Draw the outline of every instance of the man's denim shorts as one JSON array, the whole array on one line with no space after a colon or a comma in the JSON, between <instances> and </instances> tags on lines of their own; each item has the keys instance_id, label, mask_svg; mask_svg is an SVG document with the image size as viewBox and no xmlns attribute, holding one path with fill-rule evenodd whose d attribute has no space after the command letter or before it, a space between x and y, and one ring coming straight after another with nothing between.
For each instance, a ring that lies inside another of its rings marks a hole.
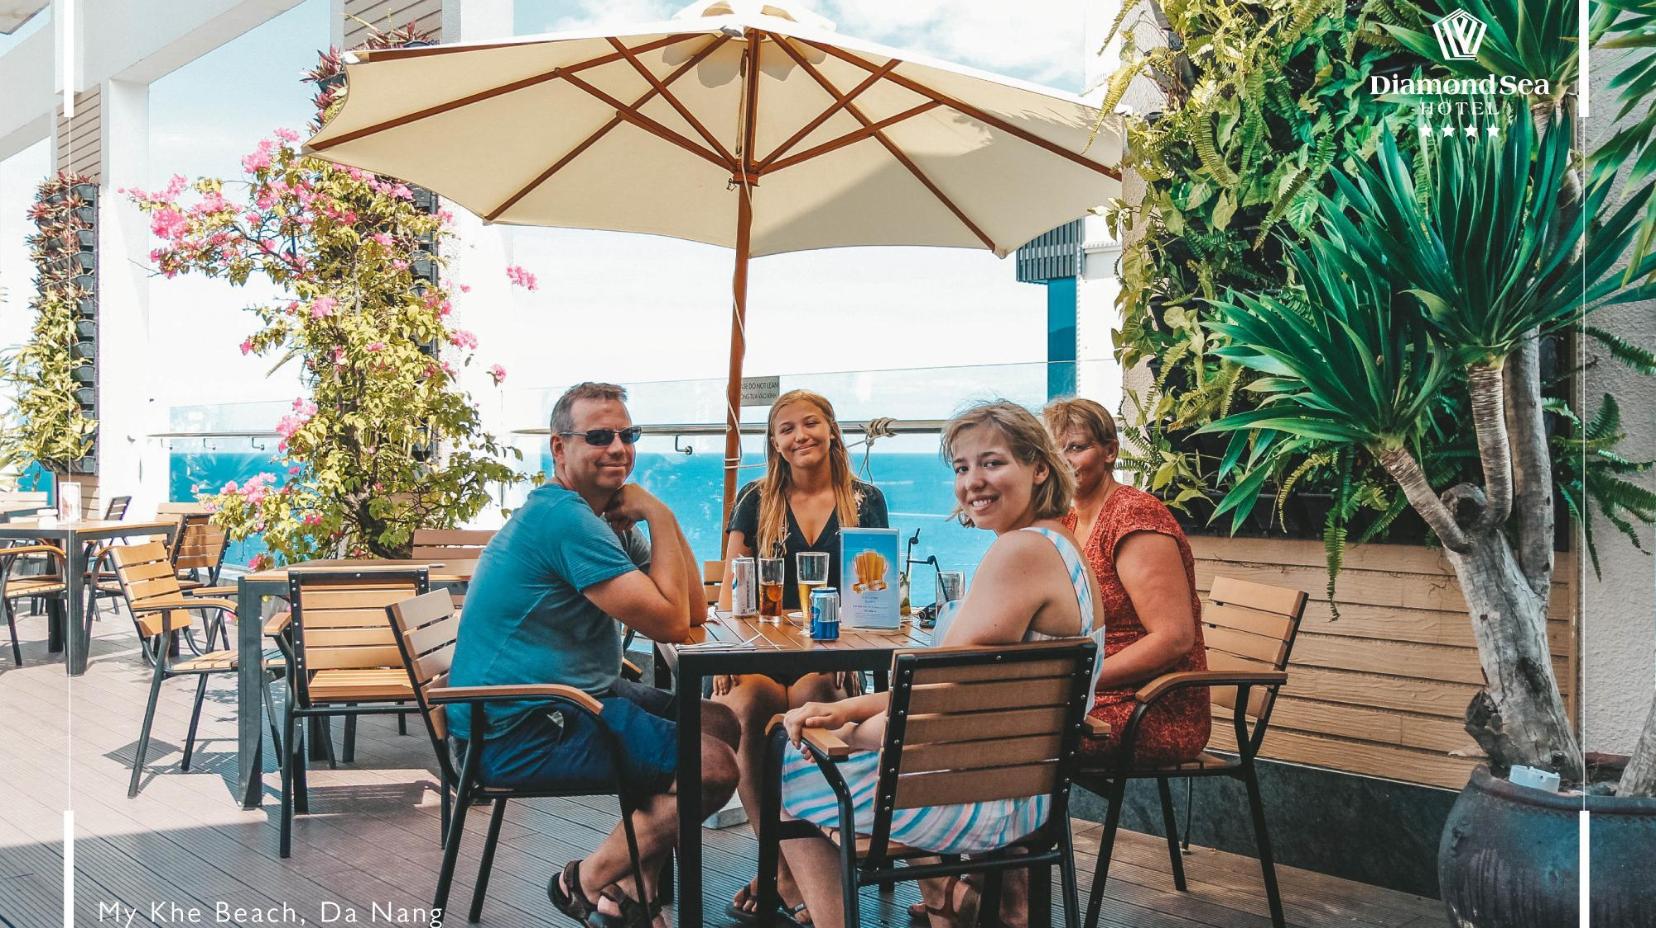
<instances>
[{"instance_id":1,"label":"man's denim shorts","mask_svg":"<svg viewBox=\"0 0 1656 928\"><path fill-rule=\"evenodd\" d=\"M604 707L599 720L566 705L554 703L530 711L502 735L486 740L482 750L480 780L487 787L566 789L590 788L595 792L613 792L619 782L631 787L634 792L664 793L672 786L676 771L676 724L671 693L619 679L607 694L597 697ZM614 733L620 749L619 772L611 742L599 728L600 723Z\"/></svg>"}]
</instances>

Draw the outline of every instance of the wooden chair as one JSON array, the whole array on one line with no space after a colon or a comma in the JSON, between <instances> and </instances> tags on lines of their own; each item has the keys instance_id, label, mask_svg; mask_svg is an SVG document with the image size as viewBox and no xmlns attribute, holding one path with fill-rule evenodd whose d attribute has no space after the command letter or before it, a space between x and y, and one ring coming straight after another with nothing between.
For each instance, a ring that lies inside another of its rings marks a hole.
<instances>
[{"instance_id":1,"label":"wooden chair","mask_svg":"<svg viewBox=\"0 0 1656 928\"><path fill-rule=\"evenodd\" d=\"M1284 920L1255 765L1279 688L1287 682L1286 670L1308 596L1304 592L1218 576L1201 615L1208 670L1164 674L1141 687L1135 695L1137 705L1122 733L1120 759L1110 767L1084 767L1076 775L1076 784L1107 799L1109 805L1087 909L1085 928L1096 928L1126 787L1133 778L1157 780L1174 882L1178 891L1187 891L1169 783L1170 778L1225 776L1245 783L1273 926L1283 928ZM1233 722L1239 753L1233 756L1204 752L1191 762L1165 767L1135 765L1132 752L1144 714L1169 694L1191 687L1211 687L1213 716Z\"/></svg>"},{"instance_id":2,"label":"wooden chair","mask_svg":"<svg viewBox=\"0 0 1656 928\"><path fill-rule=\"evenodd\" d=\"M427 529L417 529L414 534L411 557L415 559L427 559L435 561L462 560L477 560L495 534L493 530ZM464 593L455 590L450 596L457 611L463 608Z\"/></svg>"},{"instance_id":3,"label":"wooden chair","mask_svg":"<svg viewBox=\"0 0 1656 928\"><path fill-rule=\"evenodd\" d=\"M1085 638L996 646L898 651L892 660L890 697L871 834L857 835L849 789L834 764L851 753L842 741L823 729L808 729L802 743L839 798L839 828L829 837L839 845L846 925L860 925L858 894L862 887L904 880L984 872L998 876L986 888L981 911L999 912L999 873L1027 868L1031 875L1031 906L1050 905L1050 867L1059 866L1067 924L1075 924L1079 903L1068 811L1068 793L1088 715L1096 644ZM898 865L901 860L940 855L890 841L892 817L901 810L938 805L1048 796L1050 814L1036 831L1007 848L963 860L957 855L941 855L941 863ZM758 873L775 873L781 841L821 834L810 822L781 820L781 764L788 747L786 732L773 720L762 788ZM762 880L758 907L760 928L767 926L780 904L775 882Z\"/></svg>"},{"instance_id":4,"label":"wooden chair","mask_svg":"<svg viewBox=\"0 0 1656 928\"><path fill-rule=\"evenodd\" d=\"M0 548L0 608L4 613L10 636L15 667L21 665L21 651L15 623L16 600L51 597L49 621L56 631L63 624L66 614L63 601L66 591L64 579L67 570L64 552L56 545L42 543L18 545ZM37 576L12 577L13 570L22 563L22 558L46 556L48 564L47 572Z\"/></svg>"},{"instance_id":5,"label":"wooden chair","mask_svg":"<svg viewBox=\"0 0 1656 928\"><path fill-rule=\"evenodd\" d=\"M208 680L212 675L232 673L238 669L237 652L228 648L202 653L182 661L172 660L178 634L192 627L191 611L209 612L205 618L209 643L219 634L225 613L234 616L235 603L229 600L186 596L179 588L163 544L155 541L140 544L116 546L110 554L120 586L128 605L145 654L154 669L145 715L135 753L128 795L133 798L138 791L162 683L175 676L195 676L198 682L180 769L188 772ZM269 690L269 678L280 674L280 659L265 664L266 679L262 684L264 698L274 726L274 711Z\"/></svg>"},{"instance_id":6,"label":"wooden chair","mask_svg":"<svg viewBox=\"0 0 1656 928\"><path fill-rule=\"evenodd\" d=\"M717 604L724 577L725 561L705 561L703 567L703 581L706 604L712 606Z\"/></svg>"},{"instance_id":7,"label":"wooden chair","mask_svg":"<svg viewBox=\"0 0 1656 928\"><path fill-rule=\"evenodd\" d=\"M589 784L572 784L566 789L531 790L495 787L482 780L479 761L483 740L475 737L458 745L462 760L456 771L450 749L446 707L468 706L472 732L484 730L484 708L489 702L535 699L557 704L561 710L590 715L605 733L610 731L599 718L603 706L591 696L572 687L544 684L508 686L450 687L447 681L461 622L448 595L439 590L391 605L386 611L395 633L413 692L436 754L443 779L443 859L432 906L445 912L468 807L475 798L494 799L468 918L475 923L480 917L505 810L509 799L616 794L636 885L643 886L638 849L631 818L636 803L623 783L612 784L616 788L596 793ZM618 771L621 745L611 736L610 749L616 753Z\"/></svg>"},{"instance_id":8,"label":"wooden chair","mask_svg":"<svg viewBox=\"0 0 1656 928\"><path fill-rule=\"evenodd\" d=\"M290 857L292 820L295 812L308 813L305 738L299 734L298 720L345 716L348 721L364 714L411 714L420 711L392 627L387 624L385 607L428 591L428 571L401 567L305 568L299 565L288 570L290 614L275 624L290 668L288 696L282 718L282 742L287 748L282 768L280 856Z\"/></svg>"}]
</instances>

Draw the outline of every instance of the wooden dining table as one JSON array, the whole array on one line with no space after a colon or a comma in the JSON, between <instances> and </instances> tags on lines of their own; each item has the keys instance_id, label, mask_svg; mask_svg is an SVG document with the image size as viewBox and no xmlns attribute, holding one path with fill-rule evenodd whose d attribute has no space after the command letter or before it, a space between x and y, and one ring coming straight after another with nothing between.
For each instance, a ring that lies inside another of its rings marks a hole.
<instances>
[{"instance_id":1,"label":"wooden dining table","mask_svg":"<svg viewBox=\"0 0 1656 928\"><path fill-rule=\"evenodd\" d=\"M85 672L90 646L91 632L87 604L91 590L84 580L91 565L87 549L90 542L103 542L130 537L163 535L170 541L179 526L176 520L131 521L88 519L43 523L38 519L19 519L0 523L0 541L43 542L55 544L64 551L67 575L64 598L66 617L62 623L66 673L75 677ZM54 627L49 633L49 644L56 645L58 630Z\"/></svg>"},{"instance_id":2,"label":"wooden dining table","mask_svg":"<svg viewBox=\"0 0 1656 928\"><path fill-rule=\"evenodd\" d=\"M675 678L676 705L680 707L677 729L677 778L681 784L699 784L701 777L701 713L683 708L699 706L705 678L723 674L758 674L785 675L847 671L876 673L889 670L895 650L932 646L932 632L905 618L897 629L856 628L842 624L837 640L814 641L797 612L775 624L755 619L738 619L719 612L704 625L692 629L686 642L658 645L658 654ZM675 899L677 926L695 928L704 924L701 829L703 820L715 810L700 808L699 788L687 787L678 791L680 878Z\"/></svg>"},{"instance_id":3,"label":"wooden dining table","mask_svg":"<svg viewBox=\"0 0 1656 928\"><path fill-rule=\"evenodd\" d=\"M262 771L263 703L261 691L265 645L262 627L262 609L266 598L283 598L289 593L288 580L290 571L312 569L387 568L427 568L432 588L464 589L472 578L477 561L450 558L442 560L420 559L319 559L246 574L237 579L238 720L237 782L243 808L257 808L262 798Z\"/></svg>"}]
</instances>

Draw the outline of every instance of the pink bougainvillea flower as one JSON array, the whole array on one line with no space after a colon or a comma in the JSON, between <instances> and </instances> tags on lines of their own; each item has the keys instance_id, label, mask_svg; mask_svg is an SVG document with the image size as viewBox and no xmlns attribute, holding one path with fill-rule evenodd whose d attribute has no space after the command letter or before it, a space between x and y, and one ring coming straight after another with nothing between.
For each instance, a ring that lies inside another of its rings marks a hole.
<instances>
[{"instance_id":1,"label":"pink bougainvillea flower","mask_svg":"<svg viewBox=\"0 0 1656 928\"><path fill-rule=\"evenodd\" d=\"M242 168L248 173L253 173L270 168L273 162L269 151L263 147L265 143L261 143L261 149L244 156L241 160Z\"/></svg>"},{"instance_id":2,"label":"pink bougainvillea flower","mask_svg":"<svg viewBox=\"0 0 1656 928\"><path fill-rule=\"evenodd\" d=\"M299 140L299 135L296 131L286 128L277 128L274 132L275 137L285 143L293 143Z\"/></svg>"},{"instance_id":3,"label":"pink bougainvillea flower","mask_svg":"<svg viewBox=\"0 0 1656 928\"><path fill-rule=\"evenodd\" d=\"M391 262L391 265L394 270L399 271L408 270L409 264L406 260L396 259Z\"/></svg>"},{"instance_id":4,"label":"pink bougainvillea flower","mask_svg":"<svg viewBox=\"0 0 1656 928\"><path fill-rule=\"evenodd\" d=\"M242 355L246 355L252 352L253 348L253 340L250 336L242 342L239 347Z\"/></svg>"},{"instance_id":5,"label":"pink bougainvillea flower","mask_svg":"<svg viewBox=\"0 0 1656 928\"><path fill-rule=\"evenodd\" d=\"M365 350L370 353L377 353L386 349L384 342L376 341L366 346Z\"/></svg>"},{"instance_id":6,"label":"pink bougainvillea flower","mask_svg":"<svg viewBox=\"0 0 1656 928\"><path fill-rule=\"evenodd\" d=\"M382 232L372 233L370 237L374 242L385 248L391 248L393 244L393 240L389 234Z\"/></svg>"},{"instance_id":7,"label":"pink bougainvillea flower","mask_svg":"<svg viewBox=\"0 0 1656 928\"><path fill-rule=\"evenodd\" d=\"M239 492L239 488L237 482L232 480L226 483L221 489L221 494L234 494Z\"/></svg>"},{"instance_id":8,"label":"pink bougainvillea flower","mask_svg":"<svg viewBox=\"0 0 1656 928\"><path fill-rule=\"evenodd\" d=\"M500 385L506 377L506 370L501 364L495 364L488 369L488 373L496 386Z\"/></svg>"},{"instance_id":9,"label":"pink bougainvillea flower","mask_svg":"<svg viewBox=\"0 0 1656 928\"><path fill-rule=\"evenodd\" d=\"M333 362L336 366L342 364L345 359L345 352L344 348L336 346L332 352L332 358Z\"/></svg>"},{"instance_id":10,"label":"pink bougainvillea flower","mask_svg":"<svg viewBox=\"0 0 1656 928\"><path fill-rule=\"evenodd\" d=\"M181 238L187 229L187 221L184 215L170 207L163 207L154 211L151 217L151 232L158 237L176 241Z\"/></svg>"},{"instance_id":11,"label":"pink bougainvillea flower","mask_svg":"<svg viewBox=\"0 0 1656 928\"><path fill-rule=\"evenodd\" d=\"M466 330L456 329L451 332L449 339L450 343L455 346L466 349L476 349L478 342L474 334Z\"/></svg>"},{"instance_id":12,"label":"pink bougainvillea flower","mask_svg":"<svg viewBox=\"0 0 1656 928\"><path fill-rule=\"evenodd\" d=\"M310 315L312 319L322 319L331 315L337 306L337 300L329 296L321 296L311 303Z\"/></svg>"},{"instance_id":13,"label":"pink bougainvillea flower","mask_svg":"<svg viewBox=\"0 0 1656 928\"><path fill-rule=\"evenodd\" d=\"M511 265L506 268L506 275L511 283L530 291L538 290L538 282L536 276L518 265Z\"/></svg>"}]
</instances>

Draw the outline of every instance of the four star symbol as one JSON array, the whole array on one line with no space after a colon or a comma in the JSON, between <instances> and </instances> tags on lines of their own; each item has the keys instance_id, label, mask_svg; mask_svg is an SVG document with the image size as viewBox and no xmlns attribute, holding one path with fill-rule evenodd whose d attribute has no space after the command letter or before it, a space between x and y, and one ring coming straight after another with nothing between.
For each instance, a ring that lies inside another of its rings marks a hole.
<instances>
[{"instance_id":1,"label":"four star symbol","mask_svg":"<svg viewBox=\"0 0 1656 928\"><path fill-rule=\"evenodd\" d=\"M1499 126L1492 124L1480 128L1473 125L1458 127L1451 125L1445 125L1436 129L1446 138L1459 133L1470 139L1476 139L1482 132L1490 139L1497 137L1502 130ZM1435 128L1426 122L1421 122L1418 126L1418 132L1423 138L1432 135Z\"/></svg>"}]
</instances>

